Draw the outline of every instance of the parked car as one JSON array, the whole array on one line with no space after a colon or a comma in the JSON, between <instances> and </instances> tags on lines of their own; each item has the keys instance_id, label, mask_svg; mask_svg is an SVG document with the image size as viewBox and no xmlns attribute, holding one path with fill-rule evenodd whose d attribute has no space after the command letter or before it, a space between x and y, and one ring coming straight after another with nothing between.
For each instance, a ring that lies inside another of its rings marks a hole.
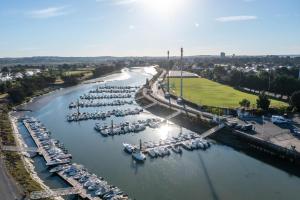
<instances>
[{"instance_id":1,"label":"parked car","mask_svg":"<svg viewBox=\"0 0 300 200\"><path fill-rule=\"evenodd\" d=\"M237 123L236 121L228 121L228 123L227 123L229 127L233 128L234 127L238 124Z\"/></svg>"},{"instance_id":2,"label":"parked car","mask_svg":"<svg viewBox=\"0 0 300 200\"><path fill-rule=\"evenodd\" d=\"M240 124L238 124L233 128L237 129L241 129L242 127L242 125Z\"/></svg>"},{"instance_id":3,"label":"parked car","mask_svg":"<svg viewBox=\"0 0 300 200\"><path fill-rule=\"evenodd\" d=\"M242 127L241 129L245 131L249 131L253 130L253 125L251 124L247 124L243 126Z\"/></svg>"},{"instance_id":4,"label":"parked car","mask_svg":"<svg viewBox=\"0 0 300 200\"><path fill-rule=\"evenodd\" d=\"M295 128L291 130L292 134L295 136L300 137L300 130L296 128Z\"/></svg>"},{"instance_id":5,"label":"parked car","mask_svg":"<svg viewBox=\"0 0 300 200\"><path fill-rule=\"evenodd\" d=\"M288 123L288 120L282 116L274 115L272 115L271 119L272 123L277 124L275 123L280 124Z\"/></svg>"}]
</instances>

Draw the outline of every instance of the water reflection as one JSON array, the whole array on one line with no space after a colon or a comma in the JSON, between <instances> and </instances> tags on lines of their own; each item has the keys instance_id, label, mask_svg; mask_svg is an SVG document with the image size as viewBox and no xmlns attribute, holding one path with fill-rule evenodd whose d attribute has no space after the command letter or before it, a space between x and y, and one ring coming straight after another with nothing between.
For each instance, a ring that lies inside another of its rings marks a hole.
<instances>
[{"instance_id":1,"label":"water reflection","mask_svg":"<svg viewBox=\"0 0 300 200\"><path fill-rule=\"evenodd\" d=\"M163 124L158 130L159 139L164 140L166 140L169 136L169 131L171 130L171 126L170 128L169 124Z\"/></svg>"}]
</instances>

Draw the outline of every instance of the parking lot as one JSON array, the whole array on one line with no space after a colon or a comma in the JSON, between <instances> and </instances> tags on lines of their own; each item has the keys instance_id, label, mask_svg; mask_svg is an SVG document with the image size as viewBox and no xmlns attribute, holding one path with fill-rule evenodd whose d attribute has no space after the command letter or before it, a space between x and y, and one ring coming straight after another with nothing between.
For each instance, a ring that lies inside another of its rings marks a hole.
<instances>
[{"instance_id":1,"label":"parking lot","mask_svg":"<svg viewBox=\"0 0 300 200\"><path fill-rule=\"evenodd\" d=\"M248 124L252 124L253 126L253 131L248 131L248 133L267 141L289 149L293 149L293 148L298 151L300 151L300 139L299 135L293 134L293 130L298 129L299 131L299 122L300 122L299 118L295 119L292 121L288 123L282 124L276 124L272 123L270 118L265 116L263 121L262 117L254 117L256 118L250 117L252 118L247 118L239 119L235 118L229 120L235 121L242 126Z\"/></svg>"}]
</instances>

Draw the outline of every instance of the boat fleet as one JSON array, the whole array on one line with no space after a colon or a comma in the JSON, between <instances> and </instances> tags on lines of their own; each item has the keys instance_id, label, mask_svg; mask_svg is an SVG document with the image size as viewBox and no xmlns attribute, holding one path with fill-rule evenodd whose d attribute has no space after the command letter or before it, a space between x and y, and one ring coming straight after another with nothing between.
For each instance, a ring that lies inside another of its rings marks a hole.
<instances>
[{"instance_id":1,"label":"boat fleet","mask_svg":"<svg viewBox=\"0 0 300 200\"><path fill-rule=\"evenodd\" d=\"M96 88L99 90L105 90L103 89L112 90L122 90L137 89L141 87L139 86L125 86L109 85L101 85Z\"/></svg>"},{"instance_id":2,"label":"boat fleet","mask_svg":"<svg viewBox=\"0 0 300 200\"><path fill-rule=\"evenodd\" d=\"M109 200L127 200L129 199L128 195L121 191L118 187L111 185L101 177L98 177L97 175L89 173L86 168L81 165L71 163L71 159L72 155L67 153L66 149L64 149L62 144L55 140L50 137L50 132L43 126L41 122L33 118L28 118L24 120L24 124L28 124L30 129L32 130L31 134L35 134L31 136L38 139L41 145L39 148L43 148L47 152L47 156L51 158L52 161L56 161L58 164L54 167L49 170L50 173L60 173L64 176L68 177L68 180L72 179L73 182L76 181L76 185L79 184L81 188L86 190L86 192L98 196L102 199ZM45 157L46 155L42 155Z\"/></svg>"},{"instance_id":3,"label":"boat fleet","mask_svg":"<svg viewBox=\"0 0 300 200\"><path fill-rule=\"evenodd\" d=\"M144 120L139 120L131 123L129 122L125 122L118 124L113 124L113 120L110 126L106 124L102 125L100 123L96 123L94 128L104 137L117 135L131 133L137 133L145 130L147 126L148 127L153 128L158 128L162 122L162 120L157 118L152 118Z\"/></svg>"},{"instance_id":4,"label":"boat fleet","mask_svg":"<svg viewBox=\"0 0 300 200\"><path fill-rule=\"evenodd\" d=\"M39 146L39 148L44 150L49 158L48 162L51 163L69 163L71 159L72 155L68 153L63 144L58 141L51 138L51 132L46 129L40 122L33 118L29 118L24 120L24 122L28 124L30 128L33 132L34 136L39 142L41 146Z\"/></svg>"},{"instance_id":5,"label":"boat fleet","mask_svg":"<svg viewBox=\"0 0 300 200\"><path fill-rule=\"evenodd\" d=\"M211 144L206 140L202 138L198 135L194 133L187 133L183 134L179 134L178 136L166 139L167 140L161 140L157 142L146 142L142 143L141 140L139 146L126 143L123 143L123 147L125 152L132 155L133 158L138 161L142 161L146 160L146 153L151 158L165 157L171 154L171 152L178 154L182 154L182 147L186 150L191 151L200 149L205 150L211 146Z\"/></svg>"},{"instance_id":6,"label":"boat fleet","mask_svg":"<svg viewBox=\"0 0 300 200\"><path fill-rule=\"evenodd\" d=\"M139 108L135 108L133 109L128 108L128 109L121 110L123 109L114 109L111 111L103 112L105 111L88 112L84 112L82 113L78 112L72 113L67 115L67 121L69 122L78 121L87 120L91 119L96 120L102 119L103 120L112 116L118 117L122 117L130 115L136 115L141 113L142 111L143 113L143 109Z\"/></svg>"},{"instance_id":7,"label":"boat fleet","mask_svg":"<svg viewBox=\"0 0 300 200\"><path fill-rule=\"evenodd\" d=\"M75 181L83 188L85 188L88 192L105 200L127 200L129 199L128 195L123 192L122 190L115 186L111 185L103 178L98 176L94 174L89 173L87 169L80 165L73 163L75 164L60 165L55 167L50 170L50 172L55 173L60 173L63 175L73 179Z\"/></svg>"},{"instance_id":8,"label":"boat fleet","mask_svg":"<svg viewBox=\"0 0 300 200\"><path fill-rule=\"evenodd\" d=\"M104 102L97 100L80 100L76 102L72 102L69 104L69 108L71 109L79 107L83 108L86 107L96 107L113 106L130 105L132 105L134 103L133 100L114 100L110 102Z\"/></svg>"},{"instance_id":9,"label":"boat fleet","mask_svg":"<svg viewBox=\"0 0 300 200\"><path fill-rule=\"evenodd\" d=\"M107 89L95 88L97 89L90 90L89 93L132 93L136 92L136 89L123 89L125 88L121 89Z\"/></svg>"},{"instance_id":10,"label":"boat fleet","mask_svg":"<svg viewBox=\"0 0 300 200\"><path fill-rule=\"evenodd\" d=\"M131 98L134 96L131 94L118 94L120 93L116 94L101 94L101 95L89 93L90 94L84 94L80 96L80 99L86 99L90 100L97 99L117 99L115 98L122 99L127 98Z\"/></svg>"}]
</instances>

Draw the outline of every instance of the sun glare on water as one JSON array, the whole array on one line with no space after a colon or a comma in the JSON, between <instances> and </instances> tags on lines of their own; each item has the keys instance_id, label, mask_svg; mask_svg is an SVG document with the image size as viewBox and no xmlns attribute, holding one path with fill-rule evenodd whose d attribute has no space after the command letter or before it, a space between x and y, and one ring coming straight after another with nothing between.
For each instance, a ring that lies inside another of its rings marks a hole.
<instances>
[{"instance_id":1,"label":"sun glare on water","mask_svg":"<svg viewBox=\"0 0 300 200\"><path fill-rule=\"evenodd\" d=\"M168 138L169 137L169 133L171 130L170 126L167 124L165 124L161 126L158 130L159 139L164 140Z\"/></svg>"}]
</instances>

